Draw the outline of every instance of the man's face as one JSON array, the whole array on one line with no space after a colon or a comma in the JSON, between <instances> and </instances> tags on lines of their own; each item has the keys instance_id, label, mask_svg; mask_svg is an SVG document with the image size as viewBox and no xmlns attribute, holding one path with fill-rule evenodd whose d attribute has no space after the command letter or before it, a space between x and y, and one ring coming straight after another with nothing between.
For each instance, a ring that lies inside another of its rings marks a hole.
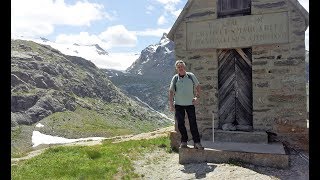
<instances>
[{"instance_id":1,"label":"man's face","mask_svg":"<svg viewBox=\"0 0 320 180\"><path fill-rule=\"evenodd\" d=\"M180 64L177 64L176 68L179 74L184 74L185 70L185 68L183 64L179 63Z\"/></svg>"}]
</instances>

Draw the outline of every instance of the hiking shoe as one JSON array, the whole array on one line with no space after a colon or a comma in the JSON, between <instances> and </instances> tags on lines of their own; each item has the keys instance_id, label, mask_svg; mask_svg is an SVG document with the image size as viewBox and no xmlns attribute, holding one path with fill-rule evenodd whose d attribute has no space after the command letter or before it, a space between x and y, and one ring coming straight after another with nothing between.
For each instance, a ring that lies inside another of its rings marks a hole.
<instances>
[{"instance_id":1,"label":"hiking shoe","mask_svg":"<svg viewBox=\"0 0 320 180\"><path fill-rule=\"evenodd\" d=\"M195 149L203 150L205 148L199 143L195 143L194 146Z\"/></svg>"},{"instance_id":2,"label":"hiking shoe","mask_svg":"<svg viewBox=\"0 0 320 180\"><path fill-rule=\"evenodd\" d=\"M187 143L188 142L181 142L180 147L181 148L188 148Z\"/></svg>"}]
</instances>

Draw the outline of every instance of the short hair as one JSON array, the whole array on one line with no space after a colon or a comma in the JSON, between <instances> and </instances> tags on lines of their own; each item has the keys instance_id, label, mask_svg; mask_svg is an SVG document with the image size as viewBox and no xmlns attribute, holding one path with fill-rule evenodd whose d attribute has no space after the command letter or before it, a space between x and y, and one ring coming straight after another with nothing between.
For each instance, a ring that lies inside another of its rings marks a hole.
<instances>
[{"instance_id":1,"label":"short hair","mask_svg":"<svg viewBox=\"0 0 320 180\"><path fill-rule=\"evenodd\" d=\"M185 68L186 66L185 62L181 60L177 60L175 64L175 66L176 68L178 64L183 64Z\"/></svg>"}]
</instances>

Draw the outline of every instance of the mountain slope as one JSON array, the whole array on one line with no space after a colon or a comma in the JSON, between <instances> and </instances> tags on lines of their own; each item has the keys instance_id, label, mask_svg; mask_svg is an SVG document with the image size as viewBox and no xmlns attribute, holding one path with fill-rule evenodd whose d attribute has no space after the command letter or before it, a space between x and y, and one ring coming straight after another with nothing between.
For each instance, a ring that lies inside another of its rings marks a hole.
<instances>
[{"instance_id":1,"label":"mountain slope","mask_svg":"<svg viewBox=\"0 0 320 180\"><path fill-rule=\"evenodd\" d=\"M110 79L116 86L120 88L128 95L134 98L138 98L149 105L154 109L172 117L172 113L168 109L168 90L170 82L175 70L174 67L175 60L174 49L174 43L167 38L167 34L164 33L158 44L150 45L141 51L140 57L124 72L117 71L108 69L103 69L108 75Z\"/></svg>"},{"instance_id":2,"label":"mountain slope","mask_svg":"<svg viewBox=\"0 0 320 180\"><path fill-rule=\"evenodd\" d=\"M159 42L159 43L152 45L150 45L143 50L142 49L140 57L125 71L132 74L137 75L150 76L148 77L154 76L153 79L161 79L169 77L172 75L173 71L172 71L175 60L174 49L174 42L170 41L167 37L167 33L164 33L162 37Z\"/></svg>"}]
</instances>

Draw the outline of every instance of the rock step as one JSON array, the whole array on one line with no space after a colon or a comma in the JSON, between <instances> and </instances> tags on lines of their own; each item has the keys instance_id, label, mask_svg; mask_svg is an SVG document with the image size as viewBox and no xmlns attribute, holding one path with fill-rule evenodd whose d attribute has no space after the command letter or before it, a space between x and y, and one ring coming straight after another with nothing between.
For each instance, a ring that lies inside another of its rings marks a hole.
<instances>
[{"instance_id":1,"label":"rock step","mask_svg":"<svg viewBox=\"0 0 320 180\"><path fill-rule=\"evenodd\" d=\"M188 143L188 148L179 148L179 164L198 163L208 162L213 163L228 163L234 161L242 162L262 166L269 167L280 168L284 169L289 167L289 156L285 154L284 148L282 143L263 144L257 143L246 143L224 142L200 141L205 149L203 150L194 149L192 141Z\"/></svg>"},{"instance_id":2,"label":"rock step","mask_svg":"<svg viewBox=\"0 0 320 180\"><path fill-rule=\"evenodd\" d=\"M249 143L258 143L267 144L268 142L268 136L266 132L264 131L255 131L251 132L237 131L231 131L215 130L214 133L214 142L230 142Z\"/></svg>"}]
</instances>

